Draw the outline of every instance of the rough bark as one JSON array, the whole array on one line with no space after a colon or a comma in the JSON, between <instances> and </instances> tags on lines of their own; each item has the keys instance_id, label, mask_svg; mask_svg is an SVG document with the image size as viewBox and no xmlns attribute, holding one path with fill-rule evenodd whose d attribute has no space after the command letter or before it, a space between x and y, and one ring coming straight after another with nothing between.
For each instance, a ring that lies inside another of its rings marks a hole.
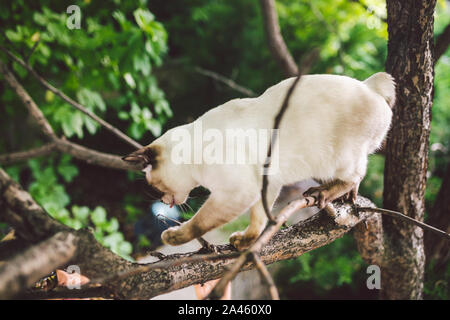
<instances>
[{"instance_id":1,"label":"rough bark","mask_svg":"<svg viewBox=\"0 0 450 320\"><path fill-rule=\"evenodd\" d=\"M376 265L381 266L383 259L384 251L383 238L382 217L381 213L375 213L369 217L361 223L355 226L353 233L358 250L362 257L367 263Z\"/></svg>"},{"instance_id":2,"label":"rough bark","mask_svg":"<svg viewBox=\"0 0 450 320\"><path fill-rule=\"evenodd\" d=\"M73 234L65 232L59 232L49 239L31 248L27 249L24 253L17 255L10 260L4 262L0 267L0 299L6 299L14 297L18 293L28 288L37 281L57 268L67 263L72 257L76 248L76 238Z\"/></svg>"},{"instance_id":3,"label":"rough bark","mask_svg":"<svg viewBox=\"0 0 450 320\"><path fill-rule=\"evenodd\" d=\"M424 192L426 184L426 174L428 163L428 148L433 81L433 16L436 0L411 0L405 1L387 0L387 17L389 38L386 70L396 78L397 88L397 102L393 110L392 127L387 139L384 187L384 208L397 211L423 222L424 214ZM389 217L383 217L385 261L382 273L382 297L389 299L421 299L423 295L424 262L423 231L417 227Z\"/></svg>"},{"instance_id":4,"label":"rough bark","mask_svg":"<svg viewBox=\"0 0 450 320\"><path fill-rule=\"evenodd\" d=\"M220 278L224 273L236 260L236 256L232 255L225 259L214 261L205 259L197 253L176 254L167 256L162 261L147 265L149 269L144 272L137 272L143 265L129 262L119 257L98 243L91 232L83 229L76 231L60 224L48 216L45 212L17 183L13 182L5 172L0 169L0 221L6 222L15 228L18 236L28 240L33 243L37 243L61 231L65 231L75 236L77 240L74 256L68 263L78 265L83 275L93 279L101 279L106 276L128 273L128 277L113 279L104 283L104 295L125 299L134 298L147 299L157 295L194 284ZM336 204L336 209L338 216L342 214L354 214L353 222L345 226L337 224L333 218L323 211L306 220L277 232L269 242L260 251L261 260L266 264L282 260L294 258L304 253L325 245L341 237L355 225L373 214L369 213L356 214L354 207L348 204ZM222 255L237 253L230 245L223 245L218 247ZM358 196L357 206L363 207L374 206L370 201ZM243 270L254 268L254 263L247 263ZM184 263L178 263L187 257L197 257Z\"/></svg>"},{"instance_id":5,"label":"rough bark","mask_svg":"<svg viewBox=\"0 0 450 320\"><path fill-rule=\"evenodd\" d=\"M297 75L299 70L286 45L284 41L281 33L276 10L274 0L260 0L264 22L264 27L269 48L273 56L287 76L293 76Z\"/></svg>"}]
</instances>

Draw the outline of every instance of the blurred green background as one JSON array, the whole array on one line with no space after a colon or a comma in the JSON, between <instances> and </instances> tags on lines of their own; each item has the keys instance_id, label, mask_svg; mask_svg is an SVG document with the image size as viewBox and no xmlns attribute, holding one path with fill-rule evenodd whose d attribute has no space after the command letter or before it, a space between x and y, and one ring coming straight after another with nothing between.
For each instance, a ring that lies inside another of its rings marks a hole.
<instances>
[{"instance_id":1,"label":"blurred green background","mask_svg":"<svg viewBox=\"0 0 450 320\"><path fill-rule=\"evenodd\" d=\"M23 1L19 0L0 3L1 36L0 44L25 58L38 43L29 59L30 64L51 83L144 145L168 129L193 120L207 110L242 94L196 71L197 67L216 72L258 93L285 78L266 46L259 2L250 0L57 1ZM143 191L145 185L140 175L91 166L62 154L55 153L50 156L38 158L5 167L6 171L23 185L53 217L74 228L93 227L98 240L125 258L133 259L141 252L155 248L160 242L136 231L135 223L148 213L151 200ZM362 80L383 69L386 56L387 30L385 19L385 2L381 0L346 1L342 0L277 0L276 6L284 39L294 58L298 60L316 46L320 48L320 58L310 72L342 74ZM376 292L366 289L366 265L357 252L352 236L348 235L338 241L293 260L280 263L276 278L282 298L377 298ZM130 147L98 126L95 122L47 91L18 64L12 63L14 72L48 118L56 132L93 149L123 155L132 151ZM439 189L450 154L450 52L438 60L435 70L435 91L430 146L430 161L426 194L427 210L431 207ZM12 91L0 81L0 154L41 146L43 142L28 119L26 110ZM383 155L372 155L368 172L359 192L381 206L384 159ZM424 296L430 299L449 299L450 266L440 274L428 273ZM435 35L439 34L450 21L449 4L442 0L438 2L435 18ZM66 27L66 7L77 4L82 12L81 28L72 30ZM194 210L202 203L202 198L193 198L189 204ZM183 208L185 218L192 214L192 208ZM0 225L0 231L5 232L8 226ZM2 61L9 61L4 54L0 53Z\"/></svg>"}]
</instances>

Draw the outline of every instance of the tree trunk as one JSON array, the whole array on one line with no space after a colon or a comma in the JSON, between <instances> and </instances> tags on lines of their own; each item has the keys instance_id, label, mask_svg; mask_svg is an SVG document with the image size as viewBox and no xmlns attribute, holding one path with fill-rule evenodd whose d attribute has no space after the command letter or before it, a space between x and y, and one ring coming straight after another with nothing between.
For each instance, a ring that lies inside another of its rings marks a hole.
<instances>
[{"instance_id":1,"label":"tree trunk","mask_svg":"<svg viewBox=\"0 0 450 320\"><path fill-rule=\"evenodd\" d=\"M387 0L387 17L389 38L386 69L397 81L397 102L393 110L392 127L387 139L384 187L384 208L399 211L415 219L423 221L425 208L424 199L428 161L428 151L433 81L434 74L433 67L433 16L436 0ZM424 257L423 232L420 228L389 217L383 217L383 225L385 240L385 254L382 275L382 299L423 299Z\"/></svg>"}]
</instances>

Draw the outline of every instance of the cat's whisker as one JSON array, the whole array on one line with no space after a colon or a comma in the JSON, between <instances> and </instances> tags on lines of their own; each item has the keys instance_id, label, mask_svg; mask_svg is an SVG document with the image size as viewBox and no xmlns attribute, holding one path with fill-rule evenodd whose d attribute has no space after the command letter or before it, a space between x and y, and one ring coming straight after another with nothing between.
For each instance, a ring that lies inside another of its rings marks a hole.
<instances>
[{"instance_id":1,"label":"cat's whisker","mask_svg":"<svg viewBox=\"0 0 450 320\"><path fill-rule=\"evenodd\" d=\"M169 227L169 225L165 219L166 218L165 216L161 214L157 214L156 216L158 220L159 221L165 225L167 227Z\"/></svg>"},{"instance_id":2,"label":"cat's whisker","mask_svg":"<svg viewBox=\"0 0 450 320\"><path fill-rule=\"evenodd\" d=\"M179 225L182 224L179 221L163 215L162 214L158 214L157 216L158 218L160 217L164 219L168 220L175 223ZM168 223L167 226L169 226Z\"/></svg>"},{"instance_id":3,"label":"cat's whisker","mask_svg":"<svg viewBox=\"0 0 450 320\"><path fill-rule=\"evenodd\" d=\"M191 206L186 202L183 204L188 207L192 212L195 212Z\"/></svg>"},{"instance_id":4,"label":"cat's whisker","mask_svg":"<svg viewBox=\"0 0 450 320\"><path fill-rule=\"evenodd\" d=\"M177 205L178 208L181 208L179 209L183 212L181 213L186 213L186 209L183 204Z\"/></svg>"}]
</instances>

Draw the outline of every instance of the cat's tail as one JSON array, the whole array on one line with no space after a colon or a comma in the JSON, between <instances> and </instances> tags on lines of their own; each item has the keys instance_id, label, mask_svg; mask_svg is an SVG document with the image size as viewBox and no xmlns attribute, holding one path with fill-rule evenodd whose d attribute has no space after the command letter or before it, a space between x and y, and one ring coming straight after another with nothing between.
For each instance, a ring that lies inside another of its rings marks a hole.
<instances>
[{"instance_id":1,"label":"cat's tail","mask_svg":"<svg viewBox=\"0 0 450 320\"><path fill-rule=\"evenodd\" d=\"M383 97L391 109L394 106L396 97L395 82L394 78L390 74L383 72L379 72L371 76L363 82L367 86L372 90Z\"/></svg>"}]
</instances>

